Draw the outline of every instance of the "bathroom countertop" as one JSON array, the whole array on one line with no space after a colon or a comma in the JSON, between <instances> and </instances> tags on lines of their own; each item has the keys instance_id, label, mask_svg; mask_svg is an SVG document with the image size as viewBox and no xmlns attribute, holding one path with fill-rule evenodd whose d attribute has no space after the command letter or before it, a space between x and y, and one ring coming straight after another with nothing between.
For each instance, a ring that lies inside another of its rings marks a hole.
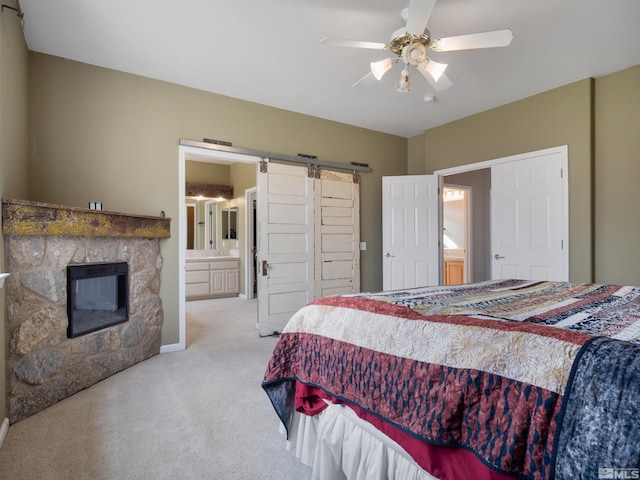
<instances>
[{"instance_id":1,"label":"bathroom countertop","mask_svg":"<svg viewBox=\"0 0 640 480\"><path fill-rule=\"evenodd\" d=\"M220 255L218 256L198 257L188 258L184 259L189 263L191 262L212 261L220 261L239 260L239 256L228 256Z\"/></svg>"},{"instance_id":2,"label":"bathroom countertop","mask_svg":"<svg viewBox=\"0 0 640 480\"><path fill-rule=\"evenodd\" d=\"M464 249L450 249L446 248L444 249L443 250L443 256L444 260L450 260L463 261L464 259Z\"/></svg>"}]
</instances>

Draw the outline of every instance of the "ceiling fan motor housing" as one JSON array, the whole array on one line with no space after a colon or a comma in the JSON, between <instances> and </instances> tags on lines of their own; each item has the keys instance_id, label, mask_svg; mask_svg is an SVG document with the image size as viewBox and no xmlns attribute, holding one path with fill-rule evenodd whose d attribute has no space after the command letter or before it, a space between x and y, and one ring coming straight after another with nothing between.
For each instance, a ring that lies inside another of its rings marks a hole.
<instances>
[{"instance_id":1,"label":"ceiling fan motor housing","mask_svg":"<svg viewBox=\"0 0 640 480\"><path fill-rule=\"evenodd\" d=\"M431 46L432 42L430 33L426 28L422 34L416 35L410 33L406 31L406 27L402 27L394 32L391 37L388 47L391 51L400 56L405 46L415 43L423 45L428 50Z\"/></svg>"}]
</instances>

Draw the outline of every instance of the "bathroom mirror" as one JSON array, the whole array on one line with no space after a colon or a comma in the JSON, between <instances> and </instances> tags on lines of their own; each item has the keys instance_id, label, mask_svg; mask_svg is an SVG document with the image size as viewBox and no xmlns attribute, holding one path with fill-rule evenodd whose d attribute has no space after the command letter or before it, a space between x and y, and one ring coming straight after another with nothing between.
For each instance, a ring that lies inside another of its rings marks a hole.
<instances>
[{"instance_id":1,"label":"bathroom mirror","mask_svg":"<svg viewBox=\"0 0 640 480\"><path fill-rule=\"evenodd\" d=\"M186 224L187 242L186 246L188 250L192 249L197 250L209 248L214 248L207 245L205 227L206 229L206 217L209 200L205 199L199 199L191 197L186 197Z\"/></svg>"}]
</instances>

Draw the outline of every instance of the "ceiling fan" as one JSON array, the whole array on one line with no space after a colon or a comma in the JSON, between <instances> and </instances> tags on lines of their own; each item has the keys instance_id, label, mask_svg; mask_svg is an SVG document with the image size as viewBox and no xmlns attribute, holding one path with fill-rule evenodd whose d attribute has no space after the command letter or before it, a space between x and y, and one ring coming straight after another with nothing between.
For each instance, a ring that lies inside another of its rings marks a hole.
<instances>
[{"instance_id":1,"label":"ceiling fan","mask_svg":"<svg viewBox=\"0 0 640 480\"><path fill-rule=\"evenodd\" d=\"M407 92L411 89L409 77L409 65L414 66L426 79L437 92L449 88L452 84L451 80L444 74L447 64L435 62L427 56L428 49L437 52L499 47L504 47L509 45L513 37L511 30L506 29L434 39L426 28L427 23L437 0L410 0L409 7L403 10L402 15L406 21L406 25L392 33L389 44L373 42L324 38L320 41L327 45L336 46L362 48L378 50L389 50L397 56L370 63L371 71L351 86L355 86L373 77L378 80L396 64L402 62L403 66L400 77L396 85L396 90L400 92Z\"/></svg>"}]
</instances>

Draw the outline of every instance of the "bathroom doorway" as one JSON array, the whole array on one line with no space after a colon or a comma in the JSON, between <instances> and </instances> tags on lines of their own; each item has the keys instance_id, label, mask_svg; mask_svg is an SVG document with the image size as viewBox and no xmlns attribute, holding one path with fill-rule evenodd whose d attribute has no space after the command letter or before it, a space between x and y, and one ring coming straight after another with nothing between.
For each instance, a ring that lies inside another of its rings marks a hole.
<instances>
[{"instance_id":1,"label":"bathroom doorway","mask_svg":"<svg viewBox=\"0 0 640 480\"><path fill-rule=\"evenodd\" d=\"M442 206L443 212L443 230L442 234L444 285L456 285L470 282L472 277L472 269L471 208L471 200L472 188L468 186L445 184L443 190Z\"/></svg>"}]
</instances>

